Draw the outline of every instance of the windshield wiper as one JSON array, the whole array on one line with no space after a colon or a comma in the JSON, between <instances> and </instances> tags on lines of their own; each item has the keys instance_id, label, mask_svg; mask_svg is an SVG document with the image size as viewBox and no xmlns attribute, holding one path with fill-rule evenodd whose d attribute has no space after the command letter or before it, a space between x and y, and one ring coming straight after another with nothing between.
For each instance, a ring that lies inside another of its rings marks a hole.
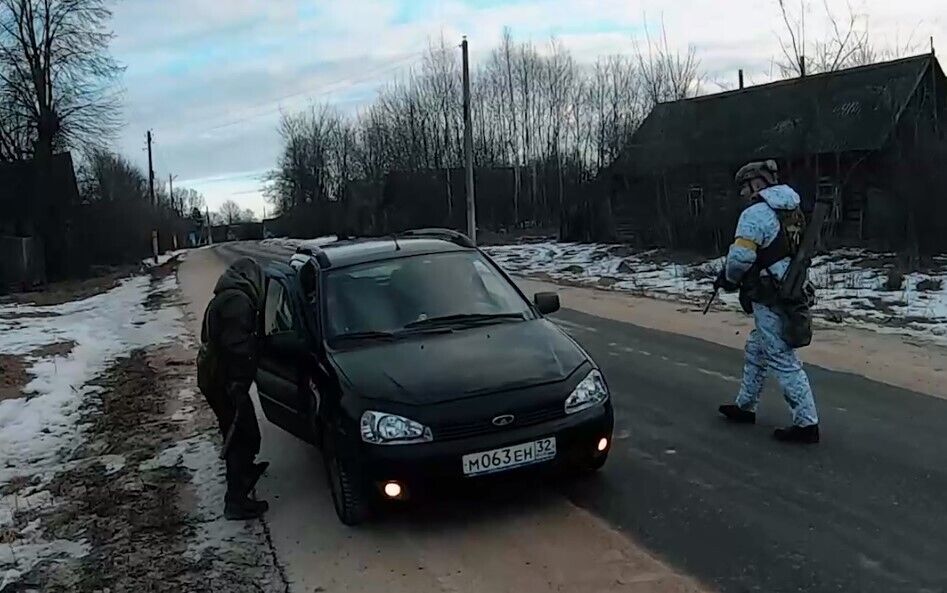
<instances>
[{"instance_id":1,"label":"windshield wiper","mask_svg":"<svg viewBox=\"0 0 947 593\"><path fill-rule=\"evenodd\" d=\"M497 313L495 314L458 314L429 318L408 323L405 327L406 329L432 327L447 325L459 325L500 322L510 320L516 320L521 321L525 319L524 313Z\"/></svg>"},{"instance_id":2,"label":"windshield wiper","mask_svg":"<svg viewBox=\"0 0 947 593\"><path fill-rule=\"evenodd\" d=\"M355 332L345 333L337 335L332 338L335 341L362 340L393 340L399 337L397 333L381 331L362 331L360 332Z\"/></svg>"}]
</instances>

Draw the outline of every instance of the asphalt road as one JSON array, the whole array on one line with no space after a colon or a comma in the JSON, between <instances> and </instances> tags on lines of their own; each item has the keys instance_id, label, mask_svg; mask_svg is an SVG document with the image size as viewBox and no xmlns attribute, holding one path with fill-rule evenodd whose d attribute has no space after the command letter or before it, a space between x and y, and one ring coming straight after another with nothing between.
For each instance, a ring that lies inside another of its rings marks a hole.
<instances>
[{"instance_id":1,"label":"asphalt road","mask_svg":"<svg viewBox=\"0 0 947 593\"><path fill-rule=\"evenodd\" d=\"M738 387L743 353L716 344L565 310L555 316L601 365L611 388L616 414L616 438L607 467L597 478L563 487L561 494L639 542L677 568L722 591L812 592L845 591L890 593L947 591L947 401L808 365L820 412L823 443L810 447L781 444L770 439L772 428L789 420L786 406L773 386L766 391L757 426L730 426L716 416L716 404L730 400ZM285 259L286 251L244 244L218 247L218 254L228 261L242 254L264 259Z\"/></svg>"}]
</instances>

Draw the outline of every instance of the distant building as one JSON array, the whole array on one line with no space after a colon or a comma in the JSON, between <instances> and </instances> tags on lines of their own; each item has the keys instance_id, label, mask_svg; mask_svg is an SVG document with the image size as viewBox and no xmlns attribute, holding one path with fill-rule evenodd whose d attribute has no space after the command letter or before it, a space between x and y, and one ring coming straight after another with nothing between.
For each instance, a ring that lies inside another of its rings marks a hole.
<instances>
[{"instance_id":1,"label":"distant building","mask_svg":"<svg viewBox=\"0 0 947 593\"><path fill-rule=\"evenodd\" d=\"M611 238L649 244L721 250L729 242L740 205L732 179L737 168L749 161L773 158L779 163L782 179L795 187L803 197L804 209L810 209L817 195L830 195L836 203L825 231L835 243L873 244L896 248L917 240L927 249L944 249L947 244L947 151L944 140L947 81L935 55L922 56L797 78L701 97L657 105L633 136L625 153L600 179L612 214Z\"/></svg>"}]
</instances>

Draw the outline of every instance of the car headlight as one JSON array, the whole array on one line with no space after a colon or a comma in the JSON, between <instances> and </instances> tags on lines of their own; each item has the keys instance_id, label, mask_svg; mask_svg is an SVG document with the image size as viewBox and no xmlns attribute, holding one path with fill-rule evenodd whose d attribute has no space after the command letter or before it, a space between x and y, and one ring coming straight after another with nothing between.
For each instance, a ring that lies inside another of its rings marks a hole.
<instances>
[{"instance_id":1,"label":"car headlight","mask_svg":"<svg viewBox=\"0 0 947 593\"><path fill-rule=\"evenodd\" d=\"M608 392L602 374L597 370L592 370L575 388L565 402L565 413L572 414L581 411L602 403L608 398Z\"/></svg>"},{"instance_id":2,"label":"car headlight","mask_svg":"<svg viewBox=\"0 0 947 593\"><path fill-rule=\"evenodd\" d=\"M412 420L397 415L372 411L367 411L362 414L360 425L362 440L368 443L383 445L390 445L411 444L429 442L433 440L430 428Z\"/></svg>"}]
</instances>

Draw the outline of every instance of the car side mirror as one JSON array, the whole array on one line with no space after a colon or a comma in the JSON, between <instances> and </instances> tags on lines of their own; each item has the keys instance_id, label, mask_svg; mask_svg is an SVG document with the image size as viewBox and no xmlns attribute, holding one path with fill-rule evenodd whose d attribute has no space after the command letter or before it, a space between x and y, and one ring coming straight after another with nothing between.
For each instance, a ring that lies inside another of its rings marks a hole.
<instances>
[{"instance_id":1,"label":"car side mirror","mask_svg":"<svg viewBox=\"0 0 947 593\"><path fill-rule=\"evenodd\" d=\"M543 292L534 294L534 303L537 309L541 314L546 315L557 312L560 308L560 302L558 294L553 292Z\"/></svg>"}]
</instances>

